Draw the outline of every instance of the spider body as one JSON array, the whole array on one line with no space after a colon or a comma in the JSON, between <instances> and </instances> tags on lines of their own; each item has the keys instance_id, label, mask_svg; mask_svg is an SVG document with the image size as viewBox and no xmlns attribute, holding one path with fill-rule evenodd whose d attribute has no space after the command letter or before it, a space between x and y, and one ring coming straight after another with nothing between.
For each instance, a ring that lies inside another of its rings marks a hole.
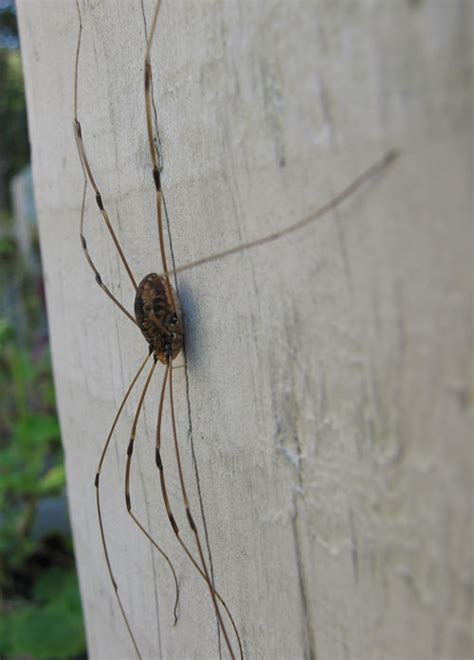
<instances>
[{"instance_id":1,"label":"spider body","mask_svg":"<svg viewBox=\"0 0 474 660\"><path fill-rule=\"evenodd\" d=\"M165 278L154 273L150 273L143 278L137 289L134 308L137 323L149 346L150 351L154 354L155 359L166 365L175 359L182 349L183 341L183 332L181 314L176 294L173 295L172 286L167 284Z\"/></svg>"}]
</instances>

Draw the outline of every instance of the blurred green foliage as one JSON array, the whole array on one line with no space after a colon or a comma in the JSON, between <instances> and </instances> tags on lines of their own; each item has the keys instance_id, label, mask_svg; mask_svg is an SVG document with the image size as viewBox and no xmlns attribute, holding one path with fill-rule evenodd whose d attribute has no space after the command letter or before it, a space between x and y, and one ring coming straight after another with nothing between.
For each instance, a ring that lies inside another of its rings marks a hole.
<instances>
[{"instance_id":1,"label":"blurred green foliage","mask_svg":"<svg viewBox=\"0 0 474 660\"><path fill-rule=\"evenodd\" d=\"M33 597L36 604L24 606L12 616L0 623L0 638L4 640L4 646L8 649L15 649L15 653L23 657L30 657L44 659L73 657L82 654L84 650L84 643L80 600L78 596L78 588L74 572L58 568L50 570L39 577L35 585Z\"/></svg>"},{"instance_id":2,"label":"blurred green foliage","mask_svg":"<svg viewBox=\"0 0 474 660\"><path fill-rule=\"evenodd\" d=\"M15 4L10 0L0 0L0 175L4 180L6 187L14 174L29 162L29 148L25 99L20 53L18 49L18 32L16 22Z\"/></svg>"},{"instance_id":3,"label":"blurred green foliage","mask_svg":"<svg viewBox=\"0 0 474 660\"><path fill-rule=\"evenodd\" d=\"M5 163L5 174L7 181L29 161L29 149L27 133L27 125L20 54L15 50L0 49L0 126L8 127L8 130L0 130L0 157Z\"/></svg>"},{"instance_id":4,"label":"blurred green foliage","mask_svg":"<svg viewBox=\"0 0 474 660\"><path fill-rule=\"evenodd\" d=\"M37 365L26 350L18 347L14 341L13 330L6 320L0 321L0 413L2 437L0 459L0 509L2 513L0 532L0 585L4 585L12 566L20 565L32 548L27 536L31 526L36 504L40 496L59 495L64 484L64 476L51 480L50 470L57 472L57 459L61 460L59 427L54 411L54 396L49 375L49 364L45 353ZM44 468L49 462L52 467Z\"/></svg>"},{"instance_id":5,"label":"blurred green foliage","mask_svg":"<svg viewBox=\"0 0 474 660\"><path fill-rule=\"evenodd\" d=\"M16 344L14 327L4 318L0 318L0 512L0 656L4 658L71 658L80 656L85 650L85 644L81 606L70 539L65 534L48 532L45 536L34 536L32 532L39 504L43 498L63 495L65 482L59 428L55 412L53 387L49 355L46 350L32 352ZM29 304L35 306L39 303L30 299Z\"/></svg>"},{"instance_id":6,"label":"blurred green foliage","mask_svg":"<svg viewBox=\"0 0 474 660\"><path fill-rule=\"evenodd\" d=\"M65 509L65 478L59 425L57 420L50 357L47 348L47 333L41 276L26 271L12 232L12 220L5 199L0 200L0 660L71 659L85 658L85 639L80 599L70 533L46 506L54 502ZM29 161L29 152L24 93L14 1L0 0L0 185L0 190L6 190L11 177Z\"/></svg>"}]
</instances>

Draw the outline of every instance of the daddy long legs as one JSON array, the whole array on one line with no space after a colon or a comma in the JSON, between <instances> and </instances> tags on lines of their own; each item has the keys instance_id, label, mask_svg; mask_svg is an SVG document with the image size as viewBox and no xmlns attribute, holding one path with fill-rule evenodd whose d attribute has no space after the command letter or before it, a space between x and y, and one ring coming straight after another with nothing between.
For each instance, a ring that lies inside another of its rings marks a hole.
<instances>
[{"instance_id":1,"label":"daddy long legs","mask_svg":"<svg viewBox=\"0 0 474 660\"><path fill-rule=\"evenodd\" d=\"M214 582L199 528L188 493L187 480L183 470L176 420L173 387L173 362L181 352L183 344L183 325L175 278L179 273L253 249L261 248L305 228L341 204L395 159L396 154L393 150L366 170L332 199L317 210L278 231L230 247L217 253L201 257L185 264L169 265L164 234L164 209L159 142L155 127L152 80L151 51L156 36L160 4L158 0L149 27L144 58L144 97L146 122L143 129L147 137L151 184L155 197L156 221L151 227L158 241L161 263L157 271L138 278L131 266L113 224L106 202L112 192L103 190L100 183L100 175L88 155L88 137L83 130L79 108L79 76L83 26L81 7L77 1L78 33L74 74L74 131L84 175L80 223L80 239L85 258L94 275L97 284L126 318L140 330L148 345L148 354L143 360L125 393L101 452L95 478L97 515L106 568L119 610L137 656L141 658L140 644L120 593L120 581L113 569L113 550L108 540L101 499L101 480L106 458L120 415L140 377L147 372L136 409L126 451L127 459L123 477L125 507L135 527L146 536L167 565L175 585L174 623L177 617L179 594L178 578L172 562L170 548L165 550L147 528L146 522L136 516L133 506L132 467L140 414L158 364L163 365L162 381L158 403L154 459L159 478L159 488L168 521L177 542L188 559L190 567L200 575L215 613L224 647L231 658L244 657L244 644L231 609ZM105 224L124 270L135 292L134 313L116 294L112 285L104 281L91 245L87 243L85 223L86 196L91 189L95 199L97 215ZM167 483L170 468L162 459L162 423L168 397L173 446L182 502L193 545L184 538L175 513L177 506L170 501ZM159 99L156 99L159 123Z\"/></svg>"}]
</instances>

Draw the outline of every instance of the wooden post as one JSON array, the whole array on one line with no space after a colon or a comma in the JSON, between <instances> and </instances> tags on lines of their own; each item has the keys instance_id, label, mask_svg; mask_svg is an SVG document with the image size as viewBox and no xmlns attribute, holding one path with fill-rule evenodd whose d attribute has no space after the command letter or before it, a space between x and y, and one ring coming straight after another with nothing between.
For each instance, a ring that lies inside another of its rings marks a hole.
<instances>
[{"instance_id":1,"label":"wooden post","mask_svg":"<svg viewBox=\"0 0 474 660\"><path fill-rule=\"evenodd\" d=\"M472 536L470 415L474 406L470 366L471 213L472 156L471 3L453 2L196 2L163 0L152 56L154 96L161 139L162 173L174 263L180 265L284 228L320 207L393 146L401 151L397 162L338 208L305 229L273 243L179 274L178 287L185 318L187 368L174 371L178 429L191 501L219 589L237 620L247 658L467 658L471 653ZM147 349L139 332L101 292L80 250L79 221L83 179L72 128L74 61L79 22L74 2L18 0L33 162L58 404L66 456L70 506L91 659L135 657L107 573L96 518L94 478L100 452L121 399ZM161 269L145 123L143 57L154 1L80 1L84 25L79 77L79 113L87 151L107 208L136 278ZM143 657L219 657L216 619L206 587L177 544L164 513L153 453L161 367L146 401L132 466L133 510L170 555L179 576L181 599L179 622L173 627L173 582L164 563L126 515L123 484L127 445L139 390L132 394L117 429L102 477L105 528L120 593ZM87 200L85 235L102 277L130 310L134 293L90 193ZM185 539L194 544L183 515L167 406L163 440L171 500Z\"/></svg>"}]
</instances>

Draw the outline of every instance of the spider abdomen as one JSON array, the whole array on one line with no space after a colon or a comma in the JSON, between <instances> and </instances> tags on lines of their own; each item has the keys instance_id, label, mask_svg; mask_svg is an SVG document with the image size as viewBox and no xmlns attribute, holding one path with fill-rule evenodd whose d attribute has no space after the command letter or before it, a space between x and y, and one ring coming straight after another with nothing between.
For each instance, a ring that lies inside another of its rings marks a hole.
<instances>
[{"instance_id":1,"label":"spider abdomen","mask_svg":"<svg viewBox=\"0 0 474 660\"><path fill-rule=\"evenodd\" d=\"M167 284L165 278L154 273L150 273L143 278L137 289L134 308L136 320L139 327L156 359L165 364L176 358L181 350L183 342L183 333L181 315L178 299L171 286Z\"/></svg>"}]
</instances>

